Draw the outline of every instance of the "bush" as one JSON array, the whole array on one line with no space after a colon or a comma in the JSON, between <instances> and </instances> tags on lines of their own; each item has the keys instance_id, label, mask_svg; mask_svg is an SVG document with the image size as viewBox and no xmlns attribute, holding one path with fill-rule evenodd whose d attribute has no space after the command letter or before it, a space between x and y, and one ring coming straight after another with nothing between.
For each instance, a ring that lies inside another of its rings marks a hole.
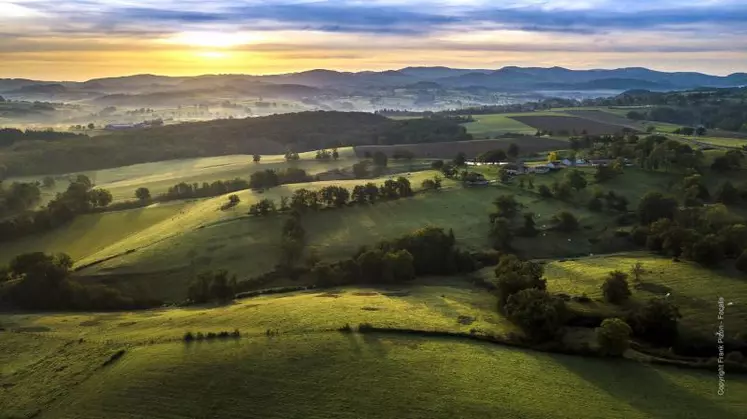
<instances>
[{"instance_id":1,"label":"bush","mask_svg":"<svg viewBox=\"0 0 747 419\"><path fill-rule=\"evenodd\" d=\"M183 338L184 341L187 342L191 342L195 340L195 339L194 335L190 332L186 332Z\"/></svg>"},{"instance_id":2,"label":"bush","mask_svg":"<svg viewBox=\"0 0 747 419\"><path fill-rule=\"evenodd\" d=\"M617 270L609 273L607 278L601 287L604 297L606 301L614 304L618 304L626 300L630 297L631 293L627 279L628 275L625 273Z\"/></svg>"},{"instance_id":3,"label":"bush","mask_svg":"<svg viewBox=\"0 0 747 419\"><path fill-rule=\"evenodd\" d=\"M549 198L553 197L552 190L551 192L550 188L545 185L541 185L538 187L538 191L541 196L545 198Z\"/></svg>"},{"instance_id":4,"label":"bush","mask_svg":"<svg viewBox=\"0 0 747 419\"><path fill-rule=\"evenodd\" d=\"M600 327L596 329L597 342L599 343L602 353L614 356L621 356L629 346L629 341L632 330L626 322L618 318L610 318L603 321Z\"/></svg>"},{"instance_id":5,"label":"bush","mask_svg":"<svg viewBox=\"0 0 747 419\"><path fill-rule=\"evenodd\" d=\"M540 264L530 261L522 261L516 256L512 254L508 254L501 257L497 266L494 271L497 281L497 290L500 310L504 309L507 301L510 296L520 291L533 288L542 290L546 290L546 282L542 279L543 269Z\"/></svg>"}]
</instances>

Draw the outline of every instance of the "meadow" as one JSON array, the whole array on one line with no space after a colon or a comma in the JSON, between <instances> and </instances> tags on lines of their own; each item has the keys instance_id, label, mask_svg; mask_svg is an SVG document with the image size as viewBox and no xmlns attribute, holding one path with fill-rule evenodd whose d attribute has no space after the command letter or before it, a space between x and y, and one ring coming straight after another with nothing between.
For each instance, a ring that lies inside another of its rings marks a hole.
<instances>
[{"instance_id":1,"label":"meadow","mask_svg":"<svg viewBox=\"0 0 747 419\"><path fill-rule=\"evenodd\" d=\"M716 395L713 373L647 365L625 360L608 360L543 353L447 338L431 338L385 334L343 334L334 330L346 323L368 322L380 326L467 332L471 328L504 335L516 329L496 312L494 296L455 280L436 278L390 289L346 288L253 298L218 307L200 306L126 313L73 313L0 315L0 323L6 328L0 341L2 363L0 410L2 417L85 418L173 417L342 418L370 417L451 418L455 417L538 418L596 417L613 418L669 418L738 417L747 407L740 395L747 391L747 378L730 374L725 396ZM243 336L237 340L185 343L180 340L185 331L216 332L238 328ZM125 350L117 361L108 361L119 350ZM278 333L266 336L266 328Z\"/></svg>"}]
</instances>

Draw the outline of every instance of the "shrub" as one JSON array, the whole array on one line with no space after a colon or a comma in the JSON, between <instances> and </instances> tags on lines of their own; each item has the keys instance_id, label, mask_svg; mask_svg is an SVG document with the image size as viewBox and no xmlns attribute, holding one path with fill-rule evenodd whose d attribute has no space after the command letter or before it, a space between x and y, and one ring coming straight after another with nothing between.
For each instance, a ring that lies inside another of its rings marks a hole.
<instances>
[{"instance_id":1,"label":"shrub","mask_svg":"<svg viewBox=\"0 0 747 419\"><path fill-rule=\"evenodd\" d=\"M196 339L195 338L194 335L190 332L186 332L183 338L184 341L187 342L191 342Z\"/></svg>"},{"instance_id":2,"label":"shrub","mask_svg":"<svg viewBox=\"0 0 747 419\"><path fill-rule=\"evenodd\" d=\"M602 352L605 354L615 356L621 356L629 346L629 341L632 330L626 322L618 318L610 318L603 321L600 327L596 329L596 336Z\"/></svg>"},{"instance_id":3,"label":"shrub","mask_svg":"<svg viewBox=\"0 0 747 419\"><path fill-rule=\"evenodd\" d=\"M353 330L349 323L346 323L345 325L337 329L341 332L344 333L352 333Z\"/></svg>"},{"instance_id":4,"label":"shrub","mask_svg":"<svg viewBox=\"0 0 747 419\"><path fill-rule=\"evenodd\" d=\"M614 304L618 304L628 299L631 293L627 279L628 275L625 273L618 270L609 273L607 278L601 287L604 297L606 301Z\"/></svg>"}]
</instances>

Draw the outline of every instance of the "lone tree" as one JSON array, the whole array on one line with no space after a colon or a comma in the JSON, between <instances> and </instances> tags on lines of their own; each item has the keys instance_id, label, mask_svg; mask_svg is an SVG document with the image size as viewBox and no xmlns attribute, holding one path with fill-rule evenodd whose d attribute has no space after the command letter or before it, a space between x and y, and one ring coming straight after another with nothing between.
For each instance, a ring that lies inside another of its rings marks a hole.
<instances>
[{"instance_id":1,"label":"lone tree","mask_svg":"<svg viewBox=\"0 0 747 419\"><path fill-rule=\"evenodd\" d=\"M507 153L508 157L512 159L516 159L519 155L520 151L519 146L515 143L511 143L508 148Z\"/></svg>"},{"instance_id":2,"label":"lone tree","mask_svg":"<svg viewBox=\"0 0 747 419\"><path fill-rule=\"evenodd\" d=\"M665 196L659 192L648 192L640 201L638 207L638 213L641 224L647 225L660 219L665 218L673 220L678 207L677 199Z\"/></svg>"},{"instance_id":3,"label":"lone tree","mask_svg":"<svg viewBox=\"0 0 747 419\"><path fill-rule=\"evenodd\" d=\"M631 294L627 280L628 275L625 273L618 270L609 273L607 278L601 287L604 297L606 301L614 304L618 304L628 299Z\"/></svg>"},{"instance_id":4,"label":"lone tree","mask_svg":"<svg viewBox=\"0 0 747 419\"><path fill-rule=\"evenodd\" d=\"M573 214L567 211L562 211L553 216L551 220L556 224L554 229L564 232L572 232L577 230L579 226L579 222Z\"/></svg>"},{"instance_id":5,"label":"lone tree","mask_svg":"<svg viewBox=\"0 0 747 419\"><path fill-rule=\"evenodd\" d=\"M466 163L466 155L464 152L460 152L454 157L453 162L453 164L458 167L464 166Z\"/></svg>"},{"instance_id":6,"label":"lone tree","mask_svg":"<svg viewBox=\"0 0 747 419\"><path fill-rule=\"evenodd\" d=\"M596 329L596 337L602 353L612 356L621 356L629 347L630 336L632 333L632 329L624 320L617 318L610 318L604 320L599 328Z\"/></svg>"},{"instance_id":7,"label":"lone tree","mask_svg":"<svg viewBox=\"0 0 747 419\"><path fill-rule=\"evenodd\" d=\"M257 154L253 154L253 162L255 163L259 163L261 159L261 155Z\"/></svg>"},{"instance_id":8,"label":"lone tree","mask_svg":"<svg viewBox=\"0 0 747 419\"><path fill-rule=\"evenodd\" d=\"M645 273L645 270L642 263L640 262L636 262L635 264L631 266L630 272L633 278L633 279L636 283L640 282L641 278Z\"/></svg>"},{"instance_id":9,"label":"lone tree","mask_svg":"<svg viewBox=\"0 0 747 419\"><path fill-rule=\"evenodd\" d=\"M584 177L583 173L578 169L574 169L566 173L565 177L568 184L574 189L578 191L586 187L588 182Z\"/></svg>"},{"instance_id":10,"label":"lone tree","mask_svg":"<svg viewBox=\"0 0 747 419\"><path fill-rule=\"evenodd\" d=\"M135 192L135 196L138 200L142 201L146 201L151 199L151 195L149 189L144 187L139 187Z\"/></svg>"}]
</instances>

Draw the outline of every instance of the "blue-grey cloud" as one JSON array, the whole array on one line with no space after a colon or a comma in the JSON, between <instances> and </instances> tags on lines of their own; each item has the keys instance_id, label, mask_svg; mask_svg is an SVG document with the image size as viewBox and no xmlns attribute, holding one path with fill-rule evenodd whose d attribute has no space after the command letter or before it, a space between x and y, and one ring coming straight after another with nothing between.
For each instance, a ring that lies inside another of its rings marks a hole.
<instances>
[{"instance_id":1,"label":"blue-grey cloud","mask_svg":"<svg viewBox=\"0 0 747 419\"><path fill-rule=\"evenodd\" d=\"M646 2L628 0L622 8L620 2L604 1L589 2L588 7L580 8L568 2L507 1L494 6L489 3L471 3L467 5L443 4L443 0L422 0L411 3L344 0L328 1L281 0L277 1L188 1L161 0L145 2L143 6L133 7L96 0L51 1L47 0L16 0L16 4L66 19L87 23L92 26L113 28L122 25L163 25L176 31L183 25L221 24L263 29L270 23L276 28L338 32L421 34L440 31L445 27L487 24L533 32L553 32L587 34L621 30L647 30L705 25L732 26L747 25L747 4L737 1L699 3L691 0Z\"/></svg>"}]
</instances>

